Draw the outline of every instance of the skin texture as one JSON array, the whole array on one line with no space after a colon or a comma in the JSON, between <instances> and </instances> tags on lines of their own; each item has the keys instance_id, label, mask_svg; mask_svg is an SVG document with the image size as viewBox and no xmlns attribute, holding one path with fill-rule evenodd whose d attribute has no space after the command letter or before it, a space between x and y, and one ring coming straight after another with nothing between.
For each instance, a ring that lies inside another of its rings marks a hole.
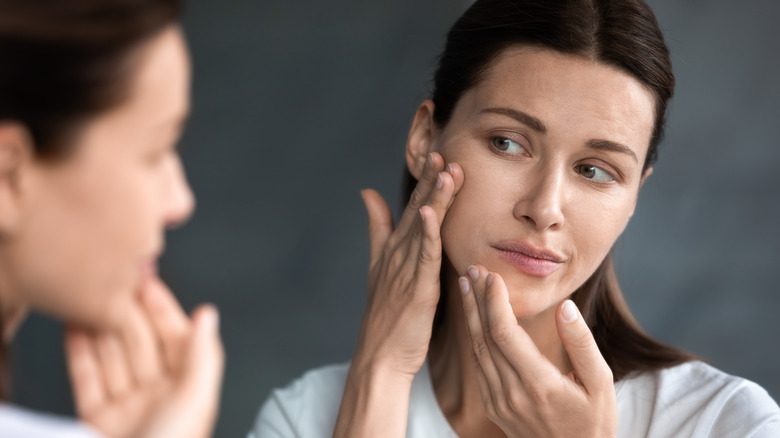
<instances>
[{"instance_id":1,"label":"skin texture","mask_svg":"<svg viewBox=\"0 0 780 438\"><path fill-rule=\"evenodd\" d=\"M408 246L420 245L439 258L418 258L418 263L402 272L427 272L413 283L370 282L372 301L383 295L388 302L414 296L426 311L416 310L413 324L428 328L432 323L431 302L438 300L438 271L442 252L447 255L443 291L449 295L445 325L427 349L415 348L414 361L405 353L413 345L429 344L430 331L415 331L416 335L400 336L402 324L410 324L412 311L397 312L401 305L387 307L382 315L369 304L340 412L351 412L352 427L340 429L341 415L334 436L356 436L368 431L373 436L403 436L411 377L427 355L438 402L458 436L572 436L614 436L617 418L611 374L582 318L564 319L562 303L594 272L626 226L634 210L641 185L651 171L641 172L654 122L654 101L651 93L628 74L596 62L543 49L509 48L496 58L481 82L461 97L447 126L439 127L433 121L434 103L425 100L417 111L407 142L407 165L420 182L410 204L413 208L428 203L438 219L421 233L389 228L377 194L366 199L371 229L381 228L390 242L409 241ZM494 247L505 241L518 242L553 253L559 262L547 275L531 274L514 266ZM425 162L431 153L442 158L441 170L448 162L463 179L441 172L444 190L431 190ZM392 406L390 400L366 404L379 392L401 404L394 419L372 412L372 406ZM398 267L391 257L376 262L374 247L383 244L372 231L372 273L376 263ZM458 181L457 191L449 188L450 180ZM540 123L516 115L520 111ZM458 292L465 280L465 296Z\"/></svg>"},{"instance_id":2,"label":"skin texture","mask_svg":"<svg viewBox=\"0 0 780 438\"><path fill-rule=\"evenodd\" d=\"M195 203L175 147L189 110L190 65L183 37L179 27L172 25L133 52L128 96L123 102L85 122L69 156L54 162L37 158L24 126L7 120L0 123L0 289L5 325L2 330L7 341L29 308L48 314L67 323L66 351L78 416L108 437L210 436L216 416L224 357L218 330L218 316L214 306L202 306L189 318L157 276L155 262L164 249L164 231L183 222L192 214Z\"/></svg>"}]
</instances>

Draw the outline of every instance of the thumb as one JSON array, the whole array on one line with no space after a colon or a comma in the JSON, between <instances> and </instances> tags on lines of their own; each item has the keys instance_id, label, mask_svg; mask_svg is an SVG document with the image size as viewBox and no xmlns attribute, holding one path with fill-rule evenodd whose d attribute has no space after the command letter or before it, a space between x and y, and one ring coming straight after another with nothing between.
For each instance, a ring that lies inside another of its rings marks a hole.
<instances>
[{"instance_id":1,"label":"thumb","mask_svg":"<svg viewBox=\"0 0 780 438\"><path fill-rule=\"evenodd\" d=\"M557 307L556 320L558 332L568 355L576 376L588 393L592 393L608 386L611 390L613 382L612 372L599 350L594 337L577 307L571 300L566 300Z\"/></svg>"},{"instance_id":2,"label":"thumb","mask_svg":"<svg viewBox=\"0 0 780 438\"><path fill-rule=\"evenodd\" d=\"M386 242L394 228L392 213L387 203L379 193L372 189L366 189L360 192L367 211L369 223L370 254L371 262L377 260Z\"/></svg>"}]
</instances>

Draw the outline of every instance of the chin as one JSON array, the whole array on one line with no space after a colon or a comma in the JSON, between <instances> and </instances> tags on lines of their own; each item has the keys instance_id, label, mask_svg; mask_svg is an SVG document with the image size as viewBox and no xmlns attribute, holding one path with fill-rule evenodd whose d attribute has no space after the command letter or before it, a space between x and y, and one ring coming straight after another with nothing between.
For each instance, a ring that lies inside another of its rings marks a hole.
<instances>
[{"instance_id":1,"label":"chin","mask_svg":"<svg viewBox=\"0 0 780 438\"><path fill-rule=\"evenodd\" d=\"M504 277L508 290L509 300L515 316L518 319L533 317L555 308L558 304L568 296L560 294L559 289L553 282L538 281L544 279L534 278L530 282L528 278L520 279L508 280Z\"/></svg>"},{"instance_id":2,"label":"chin","mask_svg":"<svg viewBox=\"0 0 780 438\"><path fill-rule=\"evenodd\" d=\"M72 322L88 327L95 330L113 330L120 326L126 315L128 315L131 308L136 305L135 300L137 299L130 288L122 288L122 290L117 290L105 291L97 297L93 296L93 298L88 305L82 306L85 311L76 316Z\"/></svg>"}]
</instances>

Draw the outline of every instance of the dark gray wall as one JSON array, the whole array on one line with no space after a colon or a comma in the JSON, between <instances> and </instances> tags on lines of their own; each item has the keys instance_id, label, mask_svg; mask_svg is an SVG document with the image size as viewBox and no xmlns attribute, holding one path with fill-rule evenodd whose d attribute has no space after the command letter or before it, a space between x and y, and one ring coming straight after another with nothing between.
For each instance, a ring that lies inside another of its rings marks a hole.
<instances>
[{"instance_id":1,"label":"dark gray wall","mask_svg":"<svg viewBox=\"0 0 780 438\"><path fill-rule=\"evenodd\" d=\"M391 0L333 2L292 0L264 1L190 2L185 22L194 60L194 114L183 142L185 163L199 202L196 215L187 226L172 233L161 270L188 309L207 299L222 308L222 332L228 356L223 401L217 436L244 436L267 393L314 366L348 360L354 347L365 300L366 225L358 190L374 186L397 204L406 130L418 102L426 96L433 65L446 31L467 2ZM770 0L739 4L729 0L651 0L673 54L678 84L659 164L645 187L635 217L618 246L619 271L628 302L647 331L662 340L693 351L724 370L753 379L780 398L780 345L775 338L780 331L780 177L780 84L780 29L773 23L780 14L780 4ZM57 323L35 317L24 326L15 344L16 400L25 405L57 412L70 412Z\"/></svg>"}]
</instances>

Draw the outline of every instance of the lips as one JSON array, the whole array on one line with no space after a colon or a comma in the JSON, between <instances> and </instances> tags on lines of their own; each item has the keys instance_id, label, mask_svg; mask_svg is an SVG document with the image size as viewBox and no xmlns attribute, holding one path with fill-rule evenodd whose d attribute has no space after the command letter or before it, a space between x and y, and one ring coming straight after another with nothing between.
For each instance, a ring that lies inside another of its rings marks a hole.
<instances>
[{"instance_id":1,"label":"lips","mask_svg":"<svg viewBox=\"0 0 780 438\"><path fill-rule=\"evenodd\" d=\"M550 250L544 248L540 248L524 242L518 241L503 241L493 245L502 259L520 271L528 275L539 277L545 277L549 275L559 267L565 260L563 257Z\"/></svg>"}]
</instances>

